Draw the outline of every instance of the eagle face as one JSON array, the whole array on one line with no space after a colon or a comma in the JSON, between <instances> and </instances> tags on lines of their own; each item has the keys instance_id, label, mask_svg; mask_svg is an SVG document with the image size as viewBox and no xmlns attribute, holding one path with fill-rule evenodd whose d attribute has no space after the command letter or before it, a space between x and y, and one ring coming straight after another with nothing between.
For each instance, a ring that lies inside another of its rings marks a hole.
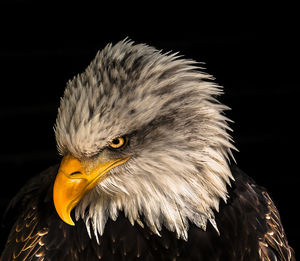
<instances>
[{"instance_id":1,"label":"eagle face","mask_svg":"<svg viewBox=\"0 0 300 261\"><path fill-rule=\"evenodd\" d=\"M59 108L55 128L55 132L58 150L63 159L55 182L53 196L56 209L61 218L66 222L73 225L70 213L74 207L76 220L80 218L84 219L89 233L93 232L96 236L102 235L107 218L116 219L119 211L123 211L132 224L136 222L142 226L146 225L157 235L163 225L170 230L176 232L179 238L187 239L188 220L205 230L208 220L215 226L213 210L217 210L221 199L226 201L227 195L226 186L232 178L228 163L228 159L231 154L230 150L234 148L228 133L227 119L222 112L228 108L215 99L221 92L220 87L211 81L213 77L201 71L196 62L181 58L175 54L164 54L152 47L142 44L136 44L125 40L114 45L107 45L102 51L98 52L95 58L83 73L75 77L68 83Z\"/></svg>"}]
</instances>

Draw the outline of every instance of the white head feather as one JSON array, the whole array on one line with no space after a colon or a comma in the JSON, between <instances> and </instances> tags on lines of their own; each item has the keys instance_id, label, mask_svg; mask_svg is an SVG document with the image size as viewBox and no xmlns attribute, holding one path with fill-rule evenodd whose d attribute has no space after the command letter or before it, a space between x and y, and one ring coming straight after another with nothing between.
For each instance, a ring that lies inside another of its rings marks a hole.
<instances>
[{"instance_id":1,"label":"white head feather","mask_svg":"<svg viewBox=\"0 0 300 261\"><path fill-rule=\"evenodd\" d=\"M119 211L123 211L133 225L135 221L142 226L146 224L154 232L158 234L162 226L177 233L177 236L187 240L188 220L205 230L208 219L214 225L214 210L218 211L220 199L227 200L227 185L232 177L228 163L233 147L228 131L227 119L222 112L228 108L217 101L214 97L222 93L220 87L213 82L211 76L201 71L196 62L181 58L175 54L163 54L155 49L143 44L136 45L128 41L122 41L113 46L108 45L98 53L85 72L68 82L58 113L55 130L58 149L61 154L70 153L80 159L86 159L105 152L108 141L118 136L129 135L131 144L120 154L132 156L128 162L111 170L109 175L84 197L76 209L76 219L84 218L89 232L91 226L97 238L102 234L108 218L117 219Z\"/></svg>"}]
</instances>

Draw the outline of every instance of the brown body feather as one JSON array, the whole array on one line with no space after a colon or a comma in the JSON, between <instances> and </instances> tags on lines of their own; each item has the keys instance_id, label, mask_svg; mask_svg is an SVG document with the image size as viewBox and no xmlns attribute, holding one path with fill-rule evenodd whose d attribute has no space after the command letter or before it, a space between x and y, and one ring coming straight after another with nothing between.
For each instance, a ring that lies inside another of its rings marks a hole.
<instances>
[{"instance_id":1,"label":"brown body feather","mask_svg":"<svg viewBox=\"0 0 300 261\"><path fill-rule=\"evenodd\" d=\"M53 180L58 168L54 167L31 180L13 202L17 210L19 205L23 210L17 214L17 220L12 228L4 251L1 257L1 261L14 260L30 261L53 260L69 261L82 260L173 260L197 260L214 261L218 260L245 261L295 261L294 252L289 245L276 207L266 191L257 185L236 167L231 168L235 181L229 191L230 198L226 204L221 202L220 211L216 215L216 220L220 235L216 231L209 223L205 231L190 223L187 242L177 238L175 233L162 228L160 237L154 234L147 227L143 228L137 225L132 226L122 212L116 221L109 220L106 225L104 233L100 238L100 245L97 244L95 237L89 238L85 225L81 219L77 222L75 227L69 226L59 219L54 209L51 197Z\"/></svg>"}]
</instances>

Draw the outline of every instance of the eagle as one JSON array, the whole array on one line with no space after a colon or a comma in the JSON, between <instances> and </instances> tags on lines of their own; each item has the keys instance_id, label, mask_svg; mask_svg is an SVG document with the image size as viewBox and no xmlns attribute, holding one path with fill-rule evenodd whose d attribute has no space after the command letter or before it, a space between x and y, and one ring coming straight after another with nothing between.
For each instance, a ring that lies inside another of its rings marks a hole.
<instances>
[{"instance_id":1,"label":"eagle","mask_svg":"<svg viewBox=\"0 0 300 261\"><path fill-rule=\"evenodd\" d=\"M54 129L58 152L62 157L60 164L51 167L30 179L9 204L7 212L15 218L0 260L44 261L145 260L252 261L295 261L294 251L289 245L280 218L279 213L265 188L259 186L237 166L232 153L234 148L229 121L224 112L230 108L216 100L223 91L211 75L205 72L198 62L183 57L177 53L160 51L146 44L138 44L126 39L115 44L109 44L99 51L86 70L68 82L61 101Z\"/></svg>"}]
</instances>

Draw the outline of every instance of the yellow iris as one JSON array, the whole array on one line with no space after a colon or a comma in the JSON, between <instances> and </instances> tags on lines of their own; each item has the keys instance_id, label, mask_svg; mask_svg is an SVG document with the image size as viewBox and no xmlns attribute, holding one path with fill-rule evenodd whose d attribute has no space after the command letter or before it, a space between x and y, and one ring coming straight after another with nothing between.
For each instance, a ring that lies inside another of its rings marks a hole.
<instances>
[{"instance_id":1,"label":"yellow iris","mask_svg":"<svg viewBox=\"0 0 300 261\"><path fill-rule=\"evenodd\" d=\"M109 144L108 144L110 148L114 149L118 149L126 145L128 140L128 138L126 137L118 137L109 142Z\"/></svg>"}]
</instances>

